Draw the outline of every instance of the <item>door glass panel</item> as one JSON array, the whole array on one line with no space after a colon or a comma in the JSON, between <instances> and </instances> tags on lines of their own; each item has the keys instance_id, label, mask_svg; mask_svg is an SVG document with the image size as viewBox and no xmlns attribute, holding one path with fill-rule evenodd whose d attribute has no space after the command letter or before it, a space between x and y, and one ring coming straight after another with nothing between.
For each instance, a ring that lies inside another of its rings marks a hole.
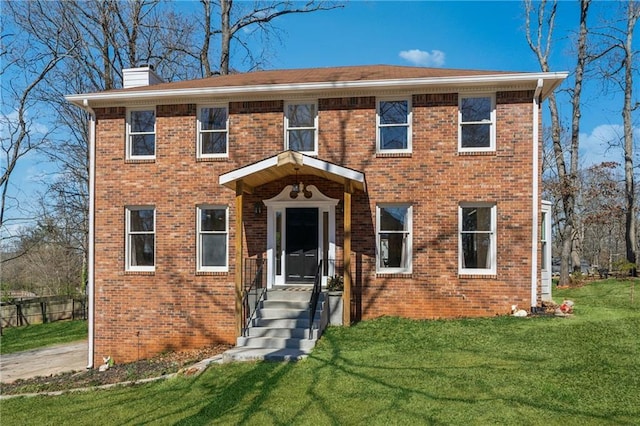
<instances>
[{"instance_id":1,"label":"door glass panel","mask_svg":"<svg viewBox=\"0 0 640 426\"><path fill-rule=\"evenodd\" d=\"M313 282L318 262L318 208L288 208L286 211L286 243L285 247L286 253L286 281L292 283Z\"/></svg>"}]
</instances>

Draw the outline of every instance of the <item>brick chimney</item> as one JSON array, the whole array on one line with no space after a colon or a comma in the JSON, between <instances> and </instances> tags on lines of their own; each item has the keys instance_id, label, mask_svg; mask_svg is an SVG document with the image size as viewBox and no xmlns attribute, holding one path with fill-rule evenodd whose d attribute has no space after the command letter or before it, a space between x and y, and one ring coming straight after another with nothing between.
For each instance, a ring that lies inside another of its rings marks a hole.
<instances>
[{"instance_id":1,"label":"brick chimney","mask_svg":"<svg viewBox=\"0 0 640 426\"><path fill-rule=\"evenodd\" d=\"M134 68L123 69L123 88L125 89L129 88L147 86L164 82L154 71L152 65L141 65L140 67Z\"/></svg>"}]
</instances>

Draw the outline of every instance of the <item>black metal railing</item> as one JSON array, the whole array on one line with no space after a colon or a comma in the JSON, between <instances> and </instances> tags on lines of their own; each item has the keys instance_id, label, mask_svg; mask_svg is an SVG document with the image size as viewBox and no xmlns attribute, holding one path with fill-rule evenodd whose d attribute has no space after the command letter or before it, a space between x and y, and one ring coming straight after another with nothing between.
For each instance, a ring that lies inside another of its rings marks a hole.
<instances>
[{"instance_id":1,"label":"black metal railing","mask_svg":"<svg viewBox=\"0 0 640 426\"><path fill-rule=\"evenodd\" d=\"M323 272L322 266L324 261L320 259L314 279L314 283L311 297L309 305L309 339L313 338L312 337L315 315L320 294L321 292L322 278Z\"/></svg>"},{"instance_id":2,"label":"black metal railing","mask_svg":"<svg viewBox=\"0 0 640 426\"><path fill-rule=\"evenodd\" d=\"M264 296L266 289L266 259L260 258L252 258L250 259L244 259L244 284L242 304L242 312L243 324L242 335L246 338L249 327Z\"/></svg>"}]
</instances>

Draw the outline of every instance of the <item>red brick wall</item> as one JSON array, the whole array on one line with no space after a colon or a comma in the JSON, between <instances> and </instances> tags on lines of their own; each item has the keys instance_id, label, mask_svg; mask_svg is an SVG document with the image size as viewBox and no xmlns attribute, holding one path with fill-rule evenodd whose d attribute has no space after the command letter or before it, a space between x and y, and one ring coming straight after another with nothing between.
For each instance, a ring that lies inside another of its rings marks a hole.
<instances>
[{"instance_id":1,"label":"red brick wall","mask_svg":"<svg viewBox=\"0 0 640 426\"><path fill-rule=\"evenodd\" d=\"M368 191L353 195L353 228L352 259L354 279L352 314L355 320L387 315L428 318L507 314L512 304L528 307L530 300L532 180L532 92L497 93L497 152L483 155L460 155L457 151L457 94L413 95L413 154L390 156L376 155L376 97L319 99L319 158L364 172ZM283 101L233 102L229 105L229 159L196 160L196 105L157 105L156 160L149 162L125 161L125 108L97 108L95 269L95 363L102 363L102 356L111 355L117 363L147 357L165 350L197 347L218 342L234 343L234 262L234 192L217 184L219 175L281 152L284 148ZM458 277L458 203L466 201L496 202L497 206L498 274L490 277ZM376 275L375 270L375 215L376 203L401 202L413 204L413 273L409 275ZM203 203L229 206L229 273L196 273L196 206ZM125 206L152 205L156 207L156 265L154 273L125 272ZM277 195L290 180L267 183L245 198L245 255L263 256L266 246L266 210L257 218L252 211L254 203ZM342 186L316 177L302 177L305 183L313 183L330 197L342 199ZM336 215L338 258L342 258L342 216Z\"/></svg>"}]
</instances>

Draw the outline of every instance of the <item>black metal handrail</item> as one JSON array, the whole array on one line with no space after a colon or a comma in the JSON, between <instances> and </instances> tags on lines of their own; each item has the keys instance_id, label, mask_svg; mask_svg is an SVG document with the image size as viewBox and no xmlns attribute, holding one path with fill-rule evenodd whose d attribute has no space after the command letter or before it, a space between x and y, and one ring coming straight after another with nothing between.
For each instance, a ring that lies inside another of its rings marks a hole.
<instances>
[{"instance_id":1,"label":"black metal handrail","mask_svg":"<svg viewBox=\"0 0 640 426\"><path fill-rule=\"evenodd\" d=\"M321 290L322 276L322 271L323 260L320 260L317 269L314 279L314 284L312 293L309 305L309 339L313 338L312 337L314 319Z\"/></svg>"},{"instance_id":2,"label":"black metal handrail","mask_svg":"<svg viewBox=\"0 0 640 426\"><path fill-rule=\"evenodd\" d=\"M242 314L244 325L242 330L242 334L245 338L248 332L249 326L256 312L261 301L263 300L266 289L265 269L266 259L245 259L245 269L244 274L245 282L242 303ZM247 281L251 277L251 281Z\"/></svg>"}]
</instances>

